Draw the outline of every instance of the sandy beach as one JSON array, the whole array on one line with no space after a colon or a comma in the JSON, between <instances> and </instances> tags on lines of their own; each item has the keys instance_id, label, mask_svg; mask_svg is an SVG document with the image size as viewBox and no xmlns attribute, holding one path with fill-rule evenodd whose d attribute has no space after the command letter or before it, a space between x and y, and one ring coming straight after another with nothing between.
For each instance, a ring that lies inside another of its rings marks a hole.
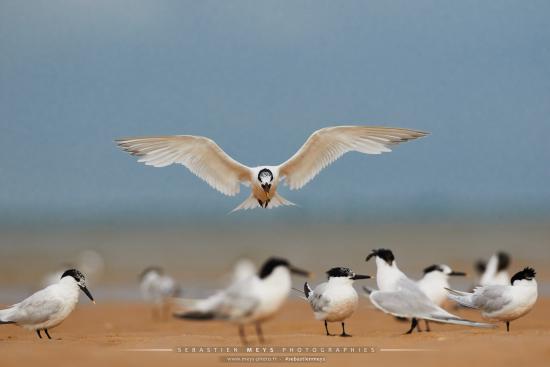
<instances>
[{"instance_id":1,"label":"sandy beach","mask_svg":"<svg viewBox=\"0 0 550 367\"><path fill-rule=\"evenodd\" d=\"M82 300L75 312L60 326L50 331L54 340L40 339L33 333L12 325L1 325L0 330L1 366L37 365L41 366L92 365L157 365L168 366L195 365L213 366L228 363L226 358L247 358L258 363L257 358L277 358L277 362L268 364L293 364L289 357L300 363L307 363L298 358L310 357L321 358L309 363L334 366L369 365L375 364L401 366L461 366L490 360L492 365L507 366L544 366L550 359L550 299L540 299L532 312L525 317L512 323L511 332L507 334L502 325L492 330L480 329L451 325L432 324L432 331L402 335L410 325L376 311L366 299L361 300L359 309L348 322L347 329L353 338L325 337L322 323L315 320L307 304L298 299L290 300L276 319L264 324L267 342L263 345L258 343L252 327L246 328L252 351L242 348L235 326L219 322L194 322L169 319L162 321L153 320L148 305L133 302L92 305ZM471 310L457 310L462 317L479 320L479 314ZM340 332L339 324L329 324L333 333ZM220 347L231 347L228 351ZM251 364L245 362L229 364ZM356 348L351 354L350 348Z\"/></svg>"}]
</instances>

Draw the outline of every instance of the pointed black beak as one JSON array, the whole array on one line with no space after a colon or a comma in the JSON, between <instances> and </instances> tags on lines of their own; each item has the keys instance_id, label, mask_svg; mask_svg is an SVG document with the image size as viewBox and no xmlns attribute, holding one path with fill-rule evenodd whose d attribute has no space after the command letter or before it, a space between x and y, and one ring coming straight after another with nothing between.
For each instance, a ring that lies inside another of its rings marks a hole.
<instances>
[{"instance_id":1,"label":"pointed black beak","mask_svg":"<svg viewBox=\"0 0 550 367\"><path fill-rule=\"evenodd\" d=\"M464 272L461 272L453 271L448 275L453 276L465 276L468 275Z\"/></svg>"},{"instance_id":2,"label":"pointed black beak","mask_svg":"<svg viewBox=\"0 0 550 367\"><path fill-rule=\"evenodd\" d=\"M294 274L306 277L309 277L310 275L310 273L309 272L298 268L291 265L289 267L290 272Z\"/></svg>"},{"instance_id":3,"label":"pointed black beak","mask_svg":"<svg viewBox=\"0 0 550 367\"><path fill-rule=\"evenodd\" d=\"M352 277L350 278L353 280L365 279L369 279L372 277L368 275L364 275L356 274Z\"/></svg>"},{"instance_id":4,"label":"pointed black beak","mask_svg":"<svg viewBox=\"0 0 550 367\"><path fill-rule=\"evenodd\" d=\"M92 295L89 290L88 290L86 286L79 286L80 288L93 303L95 304L95 301Z\"/></svg>"},{"instance_id":5,"label":"pointed black beak","mask_svg":"<svg viewBox=\"0 0 550 367\"><path fill-rule=\"evenodd\" d=\"M264 183L261 185L264 191L264 192L269 193L271 186L272 185L268 183Z\"/></svg>"}]
</instances>

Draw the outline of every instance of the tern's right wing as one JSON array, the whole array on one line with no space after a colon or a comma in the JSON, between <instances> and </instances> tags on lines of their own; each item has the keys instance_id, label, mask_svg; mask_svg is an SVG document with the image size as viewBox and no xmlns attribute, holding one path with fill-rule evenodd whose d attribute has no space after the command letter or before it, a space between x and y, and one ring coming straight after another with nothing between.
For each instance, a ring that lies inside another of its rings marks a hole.
<instances>
[{"instance_id":1,"label":"tern's right wing","mask_svg":"<svg viewBox=\"0 0 550 367\"><path fill-rule=\"evenodd\" d=\"M311 306L313 311L317 313L326 312L332 300L325 295L324 295L326 287L329 284L325 282L317 286L308 298L308 300Z\"/></svg>"},{"instance_id":2,"label":"tern's right wing","mask_svg":"<svg viewBox=\"0 0 550 367\"><path fill-rule=\"evenodd\" d=\"M236 161L227 154L212 140L206 137L186 135L178 135L176 136L167 136L132 138L126 138L115 140L122 149L139 158L139 162L158 167L164 167L176 163L184 165L193 173L205 181L212 187L226 195L233 196L240 192L239 183L248 183L252 177L250 168Z\"/></svg>"},{"instance_id":3,"label":"tern's right wing","mask_svg":"<svg viewBox=\"0 0 550 367\"><path fill-rule=\"evenodd\" d=\"M379 291L373 291L370 295L371 302L378 308L384 312L397 317L425 319L439 322L481 327L495 327L490 324L476 322L462 319L452 314L437 306L422 293L420 294L404 289L400 289L402 290L389 292Z\"/></svg>"},{"instance_id":4,"label":"tern's right wing","mask_svg":"<svg viewBox=\"0 0 550 367\"><path fill-rule=\"evenodd\" d=\"M475 288L473 293L463 292L450 289L446 289L449 291L448 297L464 306L483 310L484 312L489 313L500 310L512 301L512 296L510 290L511 286L497 285L491 285L493 286L477 287Z\"/></svg>"},{"instance_id":5,"label":"tern's right wing","mask_svg":"<svg viewBox=\"0 0 550 367\"><path fill-rule=\"evenodd\" d=\"M54 295L50 286L33 294L21 302L13 306L12 312L9 319L20 324L37 324L48 321L49 319L63 308L63 301Z\"/></svg>"}]
</instances>

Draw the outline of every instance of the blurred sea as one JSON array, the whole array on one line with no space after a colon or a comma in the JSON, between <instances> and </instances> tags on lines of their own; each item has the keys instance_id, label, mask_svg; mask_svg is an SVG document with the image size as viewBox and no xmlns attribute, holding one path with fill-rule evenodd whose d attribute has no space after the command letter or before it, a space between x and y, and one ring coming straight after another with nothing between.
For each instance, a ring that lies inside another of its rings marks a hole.
<instances>
[{"instance_id":1,"label":"blurred sea","mask_svg":"<svg viewBox=\"0 0 550 367\"><path fill-rule=\"evenodd\" d=\"M180 282L187 296L204 295L204 289L216 289L223 285L223 277L228 275L237 259L247 257L259 265L266 258L273 255L285 257L295 264L314 272L314 283L322 280L327 269L334 266L348 266L361 273L375 274L375 263L365 263L365 256L374 248L389 248L394 251L399 267L412 277L421 277L423 268L435 263L445 263L470 275L465 279L453 279L455 287L469 288L475 280L473 261L487 258L496 251L503 250L512 255L511 274L527 265L535 267L542 294L550 294L550 222L546 220L524 222L448 221L424 223L338 223L264 223L254 222L252 228L248 224L221 225L217 223L174 226L94 226L63 228L5 228L1 230L0 255L3 261L0 271L0 303L16 302L20 297L40 287L41 279L47 274L73 264L83 250L94 250L102 256L105 264L103 273L91 281L91 288L98 299L113 301L139 298L138 275L148 265L160 265ZM295 278L295 286L301 288L303 279Z\"/></svg>"}]
</instances>

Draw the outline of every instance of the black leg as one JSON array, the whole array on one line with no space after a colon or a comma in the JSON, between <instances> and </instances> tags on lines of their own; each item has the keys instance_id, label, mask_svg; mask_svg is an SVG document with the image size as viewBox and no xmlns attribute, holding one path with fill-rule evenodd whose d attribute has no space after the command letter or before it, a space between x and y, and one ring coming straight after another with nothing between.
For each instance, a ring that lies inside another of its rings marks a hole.
<instances>
[{"instance_id":1,"label":"black leg","mask_svg":"<svg viewBox=\"0 0 550 367\"><path fill-rule=\"evenodd\" d=\"M259 199L257 200L259 205L259 206L263 208L263 201Z\"/></svg>"},{"instance_id":2,"label":"black leg","mask_svg":"<svg viewBox=\"0 0 550 367\"><path fill-rule=\"evenodd\" d=\"M425 320L426 331L429 332L431 331L428 320Z\"/></svg>"},{"instance_id":3,"label":"black leg","mask_svg":"<svg viewBox=\"0 0 550 367\"><path fill-rule=\"evenodd\" d=\"M342 337L351 337L351 335L347 334L345 331L345 326L344 322L340 323L342 324L342 334L339 335Z\"/></svg>"},{"instance_id":4,"label":"black leg","mask_svg":"<svg viewBox=\"0 0 550 367\"><path fill-rule=\"evenodd\" d=\"M248 344L245 333L244 326L245 325L239 325L239 333L241 340L244 345L246 345Z\"/></svg>"},{"instance_id":5,"label":"black leg","mask_svg":"<svg viewBox=\"0 0 550 367\"><path fill-rule=\"evenodd\" d=\"M412 318L411 326L409 330L404 334L411 334L415 327L417 326L418 322L416 318Z\"/></svg>"},{"instance_id":6,"label":"black leg","mask_svg":"<svg viewBox=\"0 0 550 367\"><path fill-rule=\"evenodd\" d=\"M256 324L256 331L258 338L260 342L260 343L264 343L265 341L262 330L261 325L258 321Z\"/></svg>"},{"instance_id":7,"label":"black leg","mask_svg":"<svg viewBox=\"0 0 550 367\"><path fill-rule=\"evenodd\" d=\"M510 330L509 328L510 322L509 321L506 322L507 332L511 331Z\"/></svg>"},{"instance_id":8,"label":"black leg","mask_svg":"<svg viewBox=\"0 0 550 367\"><path fill-rule=\"evenodd\" d=\"M36 332L39 338L42 339L42 337L39 329L37 329Z\"/></svg>"},{"instance_id":9,"label":"black leg","mask_svg":"<svg viewBox=\"0 0 550 367\"><path fill-rule=\"evenodd\" d=\"M49 340L50 339L51 340L52 339L48 332L48 329L44 329L44 331L46 334Z\"/></svg>"},{"instance_id":10,"label":"black leg","mask_svg":"<svg viewBox=\"0 0 550 367\"><path fill-rule=\"evenodd\" d=\"M328 329L328 325L326 320L325 319L324 324L325 324L326 336L334 336L334 334L330 334Z\"/></svg>"}]
</instances>

